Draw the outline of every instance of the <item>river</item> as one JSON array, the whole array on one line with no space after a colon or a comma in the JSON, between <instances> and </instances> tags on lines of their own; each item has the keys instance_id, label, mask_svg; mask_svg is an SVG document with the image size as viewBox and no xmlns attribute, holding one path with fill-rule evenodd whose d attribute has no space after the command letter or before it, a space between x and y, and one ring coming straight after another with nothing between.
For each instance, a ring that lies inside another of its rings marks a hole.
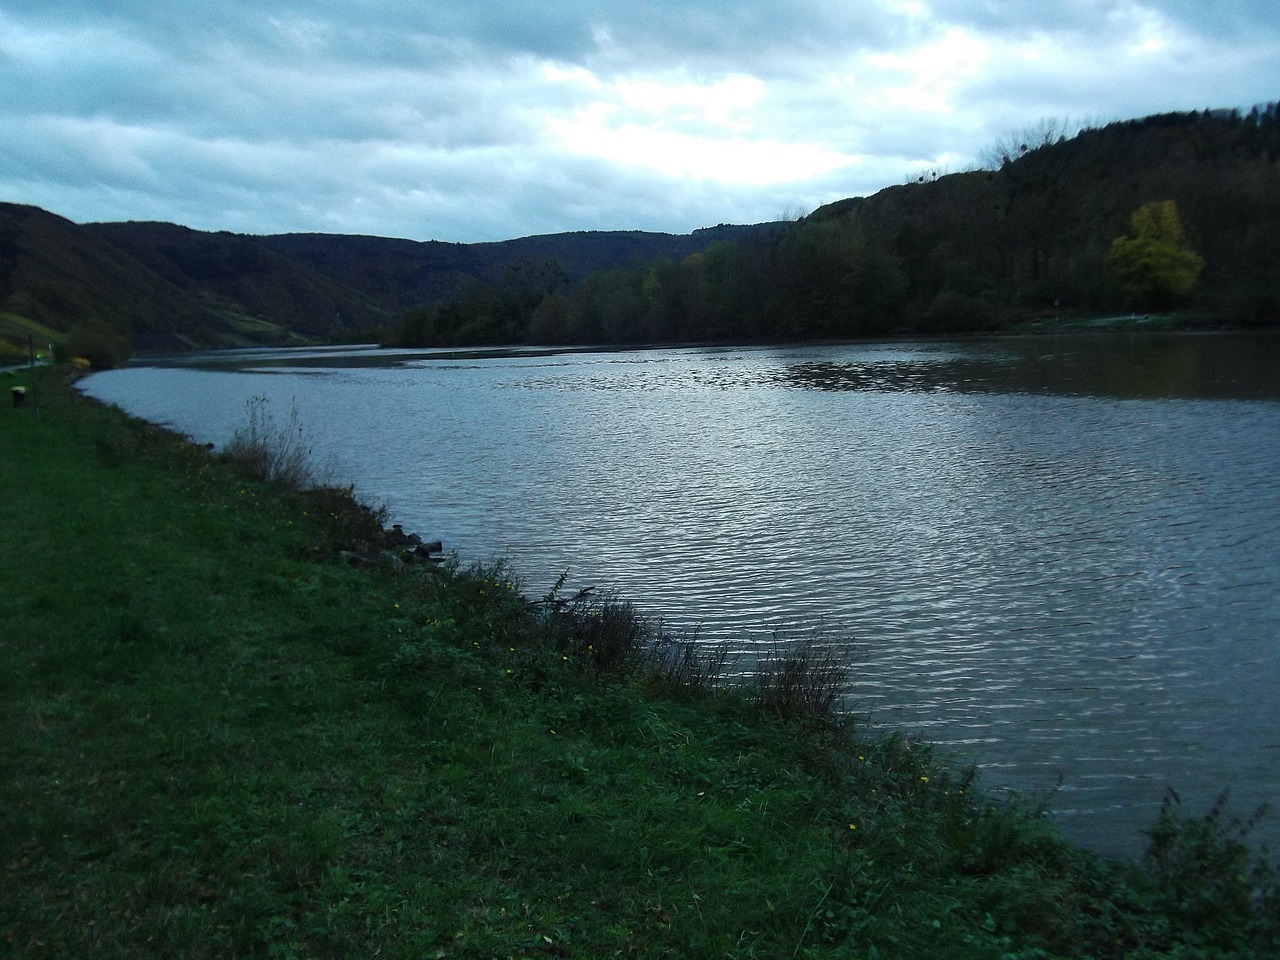
<instances>
[{"instance_id":1,"label":"river","mask_svg":"<svg viewBox=\"0 0 1280 960\"><path fill-rule=\"evenodd\" d=\"M541 595L567 569L570 586L606 586L677 627L746 656L784 638L815 635L843 645L853 668L849 710L882 725L918 734L961 763L977 763L987 785L1044 799L1070 837L1111 855L1133 856L1169 787L1197 814L1229 787L1232 812L1244 817L1280 790L1280 337L1248 334L1099 334L833 345L592 352L250 351L153 361L88 377L84 392L203 442L223 444L245 420L245 399L262 394L282 424L294 405L321 466L404 525L472 560L506 559L531 595ZM1278 810L1256 834L1276 847Z\"/></svg>"}]
</instances>

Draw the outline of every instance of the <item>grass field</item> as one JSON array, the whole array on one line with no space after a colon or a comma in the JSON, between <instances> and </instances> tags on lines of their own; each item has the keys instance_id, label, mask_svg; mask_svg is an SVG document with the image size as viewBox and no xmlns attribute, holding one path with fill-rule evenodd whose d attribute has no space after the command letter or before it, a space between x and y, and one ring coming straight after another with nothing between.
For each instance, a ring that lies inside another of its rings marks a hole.
<instances>
[{"instance_id":1,"label":"grass field","mask_svg":"<svg viewBox=\"0 0 1280 960\"><path fill-rule=\"evenodd\" d=\"M345 497L270 485L169 434L83 400L45 370L39 419L27 408L0 407L0 957L327 957L1140 958L1280 956L1277 885L1265 863L1253 863L1222 816L1188 820L1172 806L1152 831L1152 854L1143 865L1111 864L1067 845L1039 816L989 802L971 778L938 762L927 746L823 716L823 674L792 659L757 683L721 690L709 666L677 643L655 658L652 625L622 601L531 605L501 568L350 563L381 528Z\"/></svg>"}]
</instances>

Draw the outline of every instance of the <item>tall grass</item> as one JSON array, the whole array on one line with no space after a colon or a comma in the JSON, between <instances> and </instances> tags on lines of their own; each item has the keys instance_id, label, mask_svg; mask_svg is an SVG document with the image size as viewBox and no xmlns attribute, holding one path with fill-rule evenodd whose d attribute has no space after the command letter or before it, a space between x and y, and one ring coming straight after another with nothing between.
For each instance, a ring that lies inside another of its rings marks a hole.
<instances>
[{"instance_id":1,"label":"tall grass","mask_svg":"<svg viewBox=\"0 0 1280 960\"><path fill-rule=\"evenodd\" d=\"M700 700L726 689L727 683L725 669L730 649L725 644L713 645L701 640L696 632L686 635L661 634L651 645L646 662L647 671L646 680L650 687L662 695L681 700Z\"/></svg>"},{"instance_id":2,"label":"tall grass","mask_svg":"<svg viewBox=\"0 0 1280 960\"><path fill-rule=\"evenodd\" d=\"M313 450L306 437L295 399L291 404L287 422L278 424L265 395L255 395L246 401L246 423L236 430L223 452L227 459L249 475L269 483L296 490L306 489L317 484L312 456Z\"/></svg>"},{"instance_id":3,"label":"tall grass","mask_svg":"<svg viewBox=\"0 0 1280 960\"><path fill-rule=\"evenodd\" d=\"M763 710L786 720L832 720L838 713L849 683L849 645L824 642L812 634L798 641L783 643L775 636L774 648L758 660L754 674L755 695Z\"/></svg>"}]
</instances>

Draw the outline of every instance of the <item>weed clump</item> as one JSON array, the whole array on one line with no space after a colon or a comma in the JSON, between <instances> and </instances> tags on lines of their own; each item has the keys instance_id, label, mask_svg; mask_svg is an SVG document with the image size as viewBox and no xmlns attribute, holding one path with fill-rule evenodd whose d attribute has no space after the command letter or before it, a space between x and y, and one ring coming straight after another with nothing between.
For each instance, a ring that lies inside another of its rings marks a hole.
<instances>
[{"instance_id":1,"label":"weed clump","mask_svg":"<svg viewBox=\"0 0 1280 960\"><path fill-rule=\"evenodd\" d=\"M700 642L696 634L684 636L661 635L650 648L646 661L648 686L657 693L676 700L692 701L707 698L723 688L728 652L727 646L712 647Z\"/></svg>"},{"instance_id":2,"label":"weed clump","mask_svg":"<svg viewBox=\"0 0 1280 960\"><path fill-rule=\"evenodd\" d=\"M1143 882L1138 886L1153 913L1173 922L1149 931L1149 937L1162 949L1190 941L1202 946L1228 945L1239 951L1265 943L1269 949L1267 956L1280 956L1280 882L1273 867L1264 859L1255 859L1246 838L1267 811L1262 807L1247 819L1226 816L1228 793L1221 794L1204 817L1190 817L1182 811L1179 795L1171 789L1166 796L1156 820L1146 832L1148 843L1143 862Z\"/></svg>"},{"instance_id":3,"label":"weed clump","mask_svg":"<svg viewBox=\"0 0 1280 960\"><path fill-rule=\"evenodd\" d=\"M316 485L316 479L312 459L312 448L306 439L295 400L291 406L288 421L283 425L278 424L264 395L256 395L246 400L246 423L236 430L223 452L226 459L249 476L283 488L301 490Z\"/></svg>"},{"instance_id":4,"label":"weed clump","mask_svg":"<svg viewBox=\"0 0 1280 960\"><path fill-rule=\"evenodd\" d=\"M849 681L848 657L830 643L823 643L811 635L789 649L779 647L759 660L755 673L755 690L758 703L767 712L786 720L833 720Z\"/></svg>"},{"instance_id":5,"label":"weed clump","mask_svg":"<svg viewBox=\"0 0 1280 960\"><path fill-rule=\"evenodd\" d=\"M327 535L327 546L332 549L359 549L368 551L384 541L386 532L384 526L389 514L384 506L369 506L356 497L354 487L339 487L320 485L297 491L301 507Z\"/></svg>"}]
</instances>

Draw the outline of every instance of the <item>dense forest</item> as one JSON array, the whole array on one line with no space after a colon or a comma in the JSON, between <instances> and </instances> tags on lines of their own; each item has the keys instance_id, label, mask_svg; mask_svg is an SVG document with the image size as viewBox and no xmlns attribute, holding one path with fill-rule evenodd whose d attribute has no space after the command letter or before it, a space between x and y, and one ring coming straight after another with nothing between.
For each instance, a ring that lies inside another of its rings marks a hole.
<instances>
[{"instance_id":1,"label":"dense forest","mask_svg":"<svg viewBox=\"0 0 1280 960\"><path fill-rule=\"evenodd\" d=\"M552 262L518 264L494 282L475 282L455 296L410 311L397 338L406 346L493 343L618 343L831 338L895 334L937 334L1000 329L1030 319L1179 309L1194 312L1200 323L1273 324L1280 318L1280 117L1273 104L1248 113L1213 111L1161 115L1060 135L1052 123L1041 128L1040 139L1009 144L990 169L946 175L930 174L867 197L834 202L775 232L721 242L678 260L664 257L593 272L575 284L565 283Z\"/></svg>"},{"instance_id":2,"label":"dense forest","mask_svg":"<svg viewBox=\"0 0 1280 960\"><path fill-rule=\"evenodd\" d=\"M986 168L951 174L932 172L869 196L833 202L794 222L719 226L680 236L633 231L568 233L477 245L314 234L259 237L198 231L165 223L76 224L37 208L0 203L0 353L31 336L103 363L135 351L374 340L411 346L490 344L623 344L806 339L996 331L1021 323L1168 310L1194 324L1274 325L1280 318L1280 110L1270 104L1245 113L1224 110L1166 114L1069 132L1051 120L991 148Z\"/></svg>"}]
</instances>

